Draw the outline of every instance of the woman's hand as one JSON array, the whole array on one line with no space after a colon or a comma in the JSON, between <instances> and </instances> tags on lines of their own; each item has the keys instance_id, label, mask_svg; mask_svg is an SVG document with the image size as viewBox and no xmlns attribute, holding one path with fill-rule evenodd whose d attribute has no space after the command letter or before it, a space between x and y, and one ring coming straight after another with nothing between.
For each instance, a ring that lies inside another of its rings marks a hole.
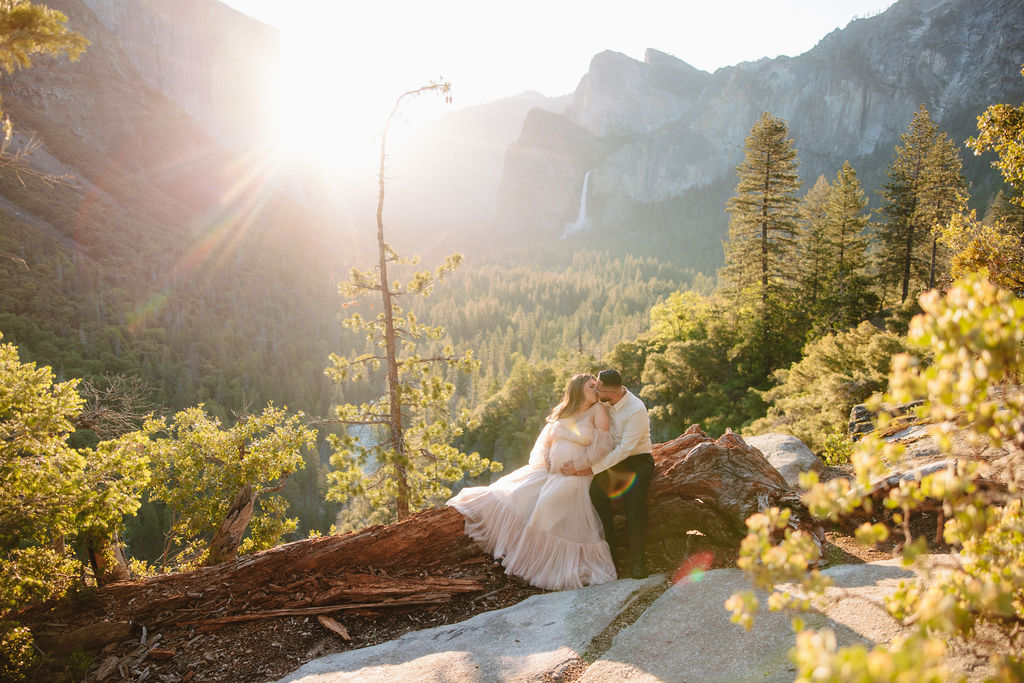
<instances>
[{"instance_id":1,"label":"woman's hand","mask_svg":"<svg viewBox=\"0 0 1024 683\"><path fill-rule=\"evenodd\" d=\"M562 464L562 466L558 472L566 476L582 476L593 475L593 472L591 468L587 468L582 470L578 470L570 463Z\"/></svg>"}]
</instances>

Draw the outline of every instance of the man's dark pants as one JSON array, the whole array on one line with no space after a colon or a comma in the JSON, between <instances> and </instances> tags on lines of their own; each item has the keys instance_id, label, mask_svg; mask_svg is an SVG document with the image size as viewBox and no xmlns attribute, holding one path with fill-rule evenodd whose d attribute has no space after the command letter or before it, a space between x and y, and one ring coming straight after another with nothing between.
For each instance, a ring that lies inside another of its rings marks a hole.
<instances>
[{"instance_id":1,"label":"man's dark pants","mask_svg":"<svg viewBox=\"0 0 1024 683\"><path fill-rule=\"evenodd\" d=\"M646 547L647 517L646 496L655 469L652 454L638 454L628 457L614 466L610 470L628 477L630 473L635 474L635 478L627 490L621 494L624 505L631 571L646 572L645 551ZM611 476L607 470L595 475L590 487L590 498L603 524L606 539L612 548L615 542L610 501L610 495L616 492L611 490L617 477Z\"/></svg>"}]
</instances>

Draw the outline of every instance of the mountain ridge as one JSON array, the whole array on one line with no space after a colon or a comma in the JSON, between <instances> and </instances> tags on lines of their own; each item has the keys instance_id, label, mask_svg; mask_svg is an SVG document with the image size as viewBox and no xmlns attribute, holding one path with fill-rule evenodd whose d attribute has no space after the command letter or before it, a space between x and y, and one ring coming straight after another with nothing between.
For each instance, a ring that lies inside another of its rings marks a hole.
<instances>
[{"instance_id":1,"label":"mountain ridge","mask_svg":"<svg viewBox=\"0 0 1024 683\"><path fill-rule=\"evenodd\" d=\"M1024 7L1009 1L901 0L879 15L851 21L844 29L834 30L801 56L757 60L719 69L700 80L700 94L673 98L651 78L652 65L622 56L597 55L564 117L614 147L603 161L557 183L505 177L502 184L518 191L504 194L498 208L499 232L513 235L517 225L554 235L575 215L583 173L591 169L590 194L595 231L589 239L601 241L604 233L645 222L648 233L668 240L699 242L702 254L719 254L711 263L696 264L705 270L721 262L720 242L726 234L725 198L736 182L733 170L742 158L743 141L757 117L766 110L787 121L801 160L801 176L808 185L819 173L831 177L845 160L851 160L869 191L880 186L893 148L920 104L926 104L938 124L958 142L975 132L974 119L988 104L1024 97L1019 71L1024 55ZM996 185L986 164L963 153L966 174L980 192L977 202L988 202ZM613 87L625 73L640 74L631 90L623 93ZM528 155L521 142L509 149L509 158ZM523 209L527 196L546 209ZM693 211L674 212L670 205L692 205ZM718 206L717 215L709 224L710 204ZM659 52L661 64L675 58ZM651 220L652 213L676 216ZM534 149L528 154L543 155L544 149Z\"/></svg>"}]
</instances>

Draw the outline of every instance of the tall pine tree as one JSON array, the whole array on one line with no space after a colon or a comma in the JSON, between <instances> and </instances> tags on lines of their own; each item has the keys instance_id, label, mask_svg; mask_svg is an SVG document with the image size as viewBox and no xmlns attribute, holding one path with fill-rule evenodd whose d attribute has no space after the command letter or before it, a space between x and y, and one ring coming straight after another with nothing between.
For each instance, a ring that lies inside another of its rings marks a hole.
<instances>
[{"instance_id":1,"label":"tall pine tree","mask_svg":"<svg viewBox=\"0 0 1024 683\"><path fill-rule=\"evenodd\" d=\"M724 245L726 262L721 274L726 284L728 295L735 300L750 300L761 329L762 360L768 372L787 354L777 346L792 337L788 334L793 324L793 296L798 282L794 255L799 216L799 199L796 194L799 188L797 153L785 122L766 111L754 125L746 139L744 160L737 168L739 179L735 194L726 205L731 217L728 242Z\"/></svg>"},{"instance_id":2,"label":"tall pine tree","mask_svg":"<svg viewBox=\"0 0 1024 683\"><path fill-rule=\"evenodd\" d=\"M477 366L470 352L457 354L451 344L440 343L447 334L443 328L420 323L413 311L398 306L399 298L411 295L428 296L434 285L461 264L461 254L451 255L433 271L414 272L404 284L394 279L393 267L416 263L402 258L385 240L383 217L388 128L404 98L437 92L449 98L450 84L446 82L426 85L399 95L386 121L381 141L378 180L377 231L378 262L372 270L351 269L349 279L339 284L339 292L348 297L380 296L381 312L370 320L355 313L344 322L352 329L364 332L375 350L353 357L330 356L332 365L324 372L336 381L369 379L382 390L373 400L359 404L343 404L336 407L337 421L353 430L331 437L334 452L330 460L334 469L329 475L328 499L342 502L354 496L364 496L372 505L392 508L399 519L450 494L445 484L462 479L466 474L477 475L492 465L476 453L465 454L449 443L461 433L461 421L449 413L454 386L444 374L450 368L468 372Z\"/></svg>"},{"instance_id":3,"label":"tall pine tree","mask_svg":"<svg viewBox=\"0 0 1024 683\"><path fill-rule=\"evenodd\" d=\"M865 277L867 242L866 229L870 219L866 210L868 202L852 165L847 160L832 183L827 209L826 232L832 255L832 270L827 286L831 300L832 317L840 327L846 327L863 318L862 311L856 310L863 305L867 291L867 283Z\"/></svg>"},{"instance_id":4,"label":"tall pine tree","mask_svg":"<svg viewBox=\"0 0 1024 683\"><path fill-rule=\"evenodd\" d=\"M828 234L828 207L831 200L832 188L824 176L819 176L813 187L807 192L800 205L801 224L797 243L799 270L798 274L800 285L802 306L811 322L818 317L824 285L832 270L832 249Z\"/></svg>"},{"instance_id":5,"label":"tall pine tree","mask_svg":"<svg viewBox=\"0 0 1024 683\"><path fill-rule=\"evenodd\" d=\"M936 287L943 278L947 279L949 255L939 239L942 229L949 221L952 215L964 207L967 200L967 183L962 173L962 163L956 146L944 132L936 136L926 159L925 172L921 182L917 221L929 229L930 248L928 289Z\"/></svg>"},{"instance_id":6,"label":"tall pine tree","mask_svg":"<svg viewBox=\"0 0 1024 683\"><path fill-rule=\"evenodd\" d=\"M960 171L961 164L955 147L931 119L927 110L922 104L896 148L893 161L888 170L889 181L880 192L883 199L881 210L883 220L879 231L878 274L883 287L896 284L903 302L914 291L937 285L939 273L945 269L944 254L940 253L935 226L937 222L945 222L961 202L965 193L965 184Z\"/></svg>"}]
</instances>

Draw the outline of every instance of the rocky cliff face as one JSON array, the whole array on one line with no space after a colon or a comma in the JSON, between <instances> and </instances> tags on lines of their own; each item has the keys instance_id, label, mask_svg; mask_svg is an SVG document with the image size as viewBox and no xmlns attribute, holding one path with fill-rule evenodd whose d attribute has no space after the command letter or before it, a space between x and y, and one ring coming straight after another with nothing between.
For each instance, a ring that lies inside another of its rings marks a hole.
<instances>
[{"instance_id":1,"label":"rocky cliff face","mask_svg":"<svg viewBox=\"0 0 1024 683\"><path fill-rule=\"evenodd\" d=\"M870 196L883 175L897 141L921 103L955 141L975 133L975 117L989 104L1002 101L1019 102L1024 95L1024 80L1018 75L1024 59L1024 4L1011 0L902 0L877 17L852 21L846 28L832 32L805 54L740 64L707 75L665 54L649 51L642 63L612 52L596 56L564 116L528 121L528 125L548 127L523 136L509 151L499 210L505 232L542 227L553 236L575 215L583 173L593 168L590 186L595 225L609 229L643 226L643 232L677 242L697 241L712 248L725 236L726 218L722 204L732 189L746 134L765 110L787 120L801 160L801 176L808 182L823 173L831 178L845 159L853 162ZM532 141L544 142L570 123L588 133L577 154L582 161L574 174L539 173L510 161L545 153ZM968 175L992 174L986 164L967 164ZM595 162L587 150L603 148L608 152Z\"/></svg>"},{"instance_id":2,"label":"rocky cliff face","mask_svg":"<svg viewBox=\"0 0 1024 683\"><path fill-rule=\"evenodd\" d=\"M687 113L710 76L671 56L648 49L643 64L617 52L606 51L596 55L576 91L572 103L566 113L568 119L599 137L614 135L640 135L649 134L665 124L679 119Z\"/></svg>"},{"instance_id":3,"label":"rocky cliff face","mask_svg":"<svg viewBox=\"0 0 1024 683\"><path fill-rule=\"evenodd\" d=\"M200 124L204 131L226 143L258 141L272 127L270 100L267 94L276 71L279 53L277 34L275 30L215 0L180 0L170 3L160 0L82 0L106 28L116 36L127 58L148 86L162 93L179 105Z\"/></svg>"},{"instance_id":4,"label":"rocky cliff face","mask_svg":"<svg viewBox=\"0 0 1024 683\"><path fill-rule=\"evenodd\" d=\"M50 0L47 5L66 13L70 26L92 42L77 62L69 63L66 59L42 60L33 68L16 72L5 79L4 105L19 130L38 130L44 148L84 178L94 181L101 179L104 164L112 164L135 175L165 171L177 160L192 153L207 140L195 123L178 105L151 88L132 64L120 42L80 0Z\"/></svg>"}]
</instances>

